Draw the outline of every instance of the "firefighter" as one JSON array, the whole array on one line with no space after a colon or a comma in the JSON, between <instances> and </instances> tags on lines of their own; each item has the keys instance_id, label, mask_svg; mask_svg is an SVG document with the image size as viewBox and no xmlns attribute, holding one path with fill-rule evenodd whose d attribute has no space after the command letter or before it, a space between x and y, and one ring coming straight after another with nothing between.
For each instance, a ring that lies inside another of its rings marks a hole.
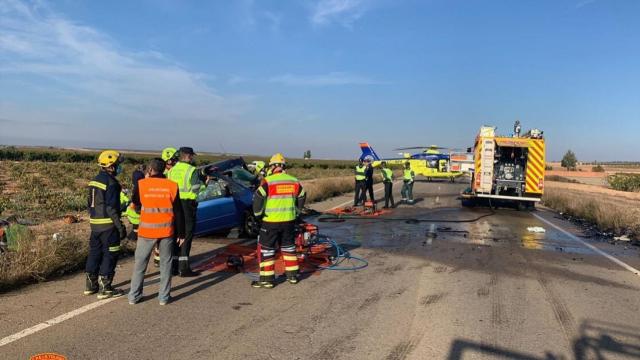
<instances>
[{"instance_id":1,"label":"firefighter","mask_svg":"<svg viewBox=\"0 0 640 360\"><path fill-rule=\"evenodd\" d=\"M89 182L88 193L88 209L90 217L90 224L91 230L88 256L85 269L86 273L86 284L84 294L89 295L98 293L97 298L102 299L121 296L123 292L112 287L112 283L115 273L116 264L120 253L120 241L127 236L126 228L121 221L120 196L122 189L116 177L122 170L123 157L118 151L108 150L102 152L98 158L98 163L101 169L97 176Z\"/></svg>"},{"instance_id":2,"label":"firefighter","mask_svg":"<svg viewBox=\"0 0 640 360\"><path fill-rule=\"evenodd\" d=\"M365 176L366 167L363 162L363 159L359 159L358 165L356 165L354 173L355 175L355 187L354 202L354 206L359 206L357 205L363 204L366 197L365 190L365 186L366 174Z\"/></svg>"},{"instance_id":3,"label":"firefighter","mask_svg":"<svg viewBox=\"0 0 640 360\"><path fill-rule=\"evenodd\" d=\"M165 168L164 175L167 176L169 170L177 163L179 154L177 150L175 148L171 147L166 147L168 148L163 149L161 153L161 157L162 159L165 163Z\"/></svg>"},{"instance_id":4,"label":"firefighter","mask_svg":"<svg viewBox=\"0 0 640 360\"><path fill-rule=\"evenodd\" d=\"M402 200L404 202L411 204L413 203L413 186L415 177L415 173L411 168L411 164L407 161L403 170L403 186L401 190Z\"/></svg>"},{"instance_id":5,"label":"firefighter","mask_svg":"<svg viewBox=\"0 0 640 360\"><path fill-rule=\"evenodd\" d=\"M178 151L179 157L177 162L168 172L167 177L178 184L180 199L184 216L185 228L185 239L183 245L174 249L173 273L177 273L182 277L191 277L200 275L191 269L189 259L192 241L196 223L196 219L197 203L196 199L203 181L194 164L195 153L191 147L181 147Z\"/></svg>"},{"instance_id":6,"label":"firefighter","mask_svg":"<svg viewBox=\"0 0 640 360\"><path fill-rule=\"evenodd\" d=\"M275 280L275 256L277 247L279 244L284 262L287 281L295 285L298 281L298 262L295 249L295 223L301 210L304 206L306 198L305 192L298 180L294 177L285 173L286 160L281 153L272 156L269 163L271 173L257 190L254 196L253 207L255 216L263 221L258 239L260 254L260 276L258 281L253 281L252 286L258 288L273 288Z\"/></svg>"},{"instance_id":7,"label":"firefighter","mask_svg":"<svg viewBox=\"0 0 640 360\"><path fill-rule=\"evenodd\" d=\"M385 204L383 208L388 209L389 207L389 203L391 203L391 208L395 207L395 204L393 196L393 171L387 167L387 164L384 160L381 164L381 170L383 178Z\"/></svg>"},{"instance_id":8,"label":"firefighter","mask_svg":"<svg viewBox=\"0 0 640 360\"><path fill-rule=\"evenodd\" d=\"M172 254L175 243L179 246L184 243L184 217L182 213L182 204L179 198L179 192L177 184L164 176L165 162L160 159L152 159L149 165L148 177L141 180L134 196L141 211L140 215L141 219L139 229L139 239L136 245L134 269L131 280L131 288L129 294L129 304L137 304L142 297L144 276L154 244L159 244L162 258L160 269L160 285L158 296L160 305L166 305L170 300L170 295L172 268Z\"/></svg>"}]
</instances>

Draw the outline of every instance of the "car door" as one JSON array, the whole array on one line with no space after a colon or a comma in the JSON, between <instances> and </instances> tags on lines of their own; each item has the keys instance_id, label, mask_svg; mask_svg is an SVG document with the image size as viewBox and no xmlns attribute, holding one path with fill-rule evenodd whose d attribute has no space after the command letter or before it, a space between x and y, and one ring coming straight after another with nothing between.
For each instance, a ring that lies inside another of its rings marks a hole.
<instances>
[{"instance_id":1,"label":"car door","mask_svg":"<svg viewBox=\"0 0 640 360\"><path fill-rule=\"evenodd\" d=\"M236 205L233 196L226 190L224 185L219 181L210 181L205 190L201 191L198 196L198 205L195 234L200 235L220 231L236 226Z\"/></svg>"}]
</instances>

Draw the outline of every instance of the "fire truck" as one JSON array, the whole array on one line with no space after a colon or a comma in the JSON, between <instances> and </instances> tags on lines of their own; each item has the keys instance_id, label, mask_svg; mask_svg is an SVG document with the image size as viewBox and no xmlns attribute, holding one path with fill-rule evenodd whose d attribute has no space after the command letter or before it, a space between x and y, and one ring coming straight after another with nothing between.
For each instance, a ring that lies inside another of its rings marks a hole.
<instances>
[{"instance_id":1,"label":"fire truck","mask_svg":"<svg viewBox=\"0 0 640 360\"><path fill-rule=\"evenodd\" d=\"M471 178L471 184L462 194L463 205L474 205L481 202L495 206L508 204L517 206L518 209L531 209L541 200L544 190L545 162L545 142L542 131L534 128L521 135L521 127L519 121L514 125L513 135L507 136L496 135L496 127L486 126L481 127L474 144L473 151L474 168Z\"/></svg>"}]
</instances>

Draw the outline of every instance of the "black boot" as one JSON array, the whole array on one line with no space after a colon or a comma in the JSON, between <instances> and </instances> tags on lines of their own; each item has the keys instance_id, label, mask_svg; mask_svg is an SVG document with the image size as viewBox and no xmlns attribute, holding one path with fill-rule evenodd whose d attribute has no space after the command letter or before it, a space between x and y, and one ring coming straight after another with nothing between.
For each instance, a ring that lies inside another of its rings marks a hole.
<instances>
[{"instance_id":1,"label":"black boot","mask_svg":"<svg viewBox=\"0 0 640 360\"><path fill-rule=\"evenodd\" d=\"M182 277L195 277L200 275L200 273L194 271L190 268L188 260L182 260L184 261L179 261L179 276Z\"/></svg>"},{"instance_id":2,"label":"black boot","mask_svg":"<svg viewBox=\"0 0 640 360\"><path fill-rule=\"evenodd\" d=\"M291 284L297 284L299 280L298 279L298 272L296 271L286 271L286 275L287 281Z\"/></svg>"},{"instance_id":3,"label":"black boot","mask_svg":"<svg viewBox=\"0 0 640 360\"><path fill-rule=\"evenodd\" d=\"M251 283L252 287L257 288L267 288L269 289L274 287L274 280L275 280L273 276L260 276L259 280L258 281L254 281Z\"/></svg>"},{"instance_id":4,"label":"black boot","mask_svg":"<svg viewBox=\"0 0 640 360\"><path fill-rule=\"evenodd\" d=\"M83 293L85 295L90 295L94 294L99 291L98 290L99 286L98 285L98 275L94 274L86 273L86 276L85 289Z\"/></svg>"},{"instance_id":5,"label":"black boot","mask_svg":"<svg viewBox=\"0 0 640 360\"><path fill-rule=\"evenodd\" d=\"M113 276L99 276L98 280L99 288L97 298L101 300L106 299L113 297L118 297L123 295L123 292L119 289L114 289L112 286Z\"/></svg>"}]
</instances>

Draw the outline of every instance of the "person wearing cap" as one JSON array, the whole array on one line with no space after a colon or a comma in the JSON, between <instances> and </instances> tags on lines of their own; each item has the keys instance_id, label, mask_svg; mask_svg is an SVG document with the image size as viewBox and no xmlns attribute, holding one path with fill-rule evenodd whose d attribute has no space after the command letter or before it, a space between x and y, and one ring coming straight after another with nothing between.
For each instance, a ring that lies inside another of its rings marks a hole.
<instances>
[{"instance_id":1,"label":"person wearing cap","mask_svg":"<svg viewBox=\"0 0 640 360\"><path fill-rule=\"evenodd\" d=\"M256 218L261 219L262 223L258 239L259 259L259 279L251 283L252 287L259 288L273 288L275 281L275 273L276 251L279 246L284 262L284 267L288 283L294 284L298 283L298 274L299 268L295 245L295 222L304 206L306 195L299 181L294 177L285 172L286 161L282 154L278 153L270 158L269 167L272 175L267 176L255 192L253 202L253 210Z\"/></svg>"},{"instance_id":2,"label":"person wearing cap","mask_svg":"<svg viewBox=\"0 0 640 360\"><path fill-rule=\"evenodd\" d=\"M179 194L183 212L185 227L185 237L182 246L174 248L174 254L172 266L172 272L177 274L182 277L189 277L198 276L199 272L194 272L191 268L189 258L196 221L197 203L196 199L203 183L201 176L194 165L194 159L195 155L194 150L190 147L181 147L178 151L178 162L167 172L167 178L178 184Z\"/></svg>"},{"instance_id":3,"label":"person wearing cap","mask_svg":"<svg viewBox=\"0 0 640 360\"><path fill-rule=\"evenodd\" d=\"M84 295L91 295L97 293L97 299L105 299L123 295L122 291L113 288L112 284L121 248L120 243L127 235L126 228L121 219L120 199L122 188L116 177L122 172L123 157L119 152L112 150L106 150L99 155L98 160L100 171L96 177L88 183L88 204L89 220L91 231L89 243L89 252L85 268L86 276Z\"/></svg>"}]
</instances>

